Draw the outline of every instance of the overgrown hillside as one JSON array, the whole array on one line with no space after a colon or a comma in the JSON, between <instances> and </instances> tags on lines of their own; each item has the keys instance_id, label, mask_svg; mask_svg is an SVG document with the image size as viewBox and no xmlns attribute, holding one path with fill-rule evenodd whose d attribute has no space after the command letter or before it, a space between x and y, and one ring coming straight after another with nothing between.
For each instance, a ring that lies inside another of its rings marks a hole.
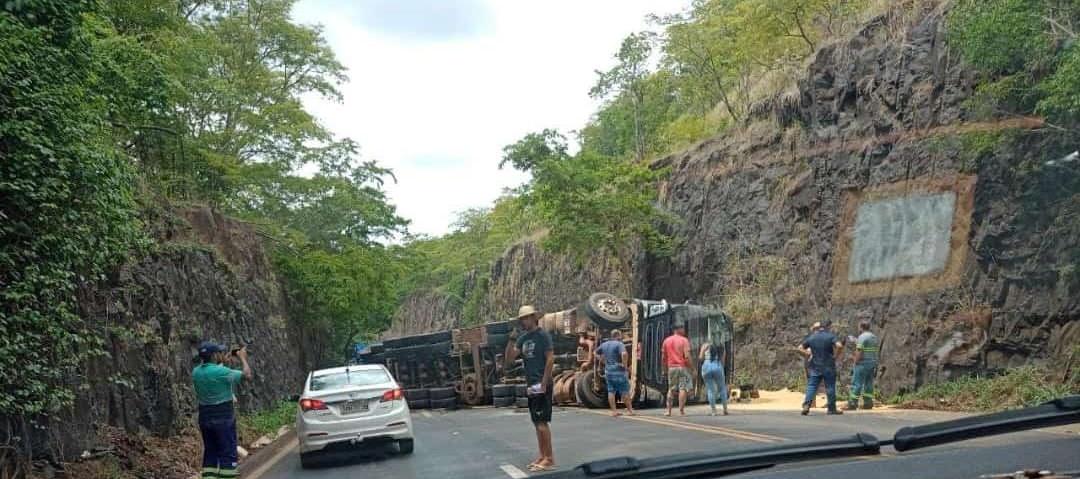
<instances>
[{"instance_id":1,"label":"overgrown hillside","mask_svg":"<svg viewBox=\"0 0 1080 479\"><path fill-rule=\"evenodd\" d=\"M390 172L360 157L354 141L335 137L302 107L301 97L310 93L334 99L347 75L317 28L291 22L292 0L30 0L0 4L0 246L0 387L0 476L10 472L12 444L20 455L61 458L80 454L106 426L165 435L183 430L191 421L189 377L194 345L203 338L232 343L255 339L253 359L262 371L240 404L245 411L265 407L292 393L304 367L342 359L355 339L372 335L389 325L405 265L400 248L385 246L386 240L405 231L406 221L399 217L381 189Z\"/></svg>"},{"instance_id":2,"label":"overgrown hillside","mask_svg":"<svg viewBox=\"0 0 1080 479\"><path fill-rule=\"evenodd\" d=\"M400 309L394 331L406 333L413 309L438 299L461 322L501 319L520 302L547 302L546 308L569 307L591 290L610 289L647 297L719 303L737 319L739 379L766 386L797 385L802 372L793 348L812 322L828 317L847 335L859 315L869 315L883 339L882 387L890 393L975 373L992 374L1022 365L1067 369L1080 328L1075 267L1080 261L1076 227L1080 191L1077 83L1075 26L1080 20L1080 3L1054 0L917 1L878 5L865 2L813 3L815 2L697 2L689 15L664 20L662 32L633 35L619 49L617 68L600 74L597 92L608 91L608 101L578 137L579 152L569 156L559 135L543 131L507 148L508 163L567 172L607 155L629 164L646 164L662 178L654 190L660 206L642 214L658 229L638 231L628 239L605 234L624 210L635 211L635 196L612 193L593 211L579 209L576 223L550 213L551 205L571 206L590 196L577 189L559 197L548 190L568 184L592 192L610 186L603 181L571 183L537 176L512 199L523 203L536 218L535 234L521 241L546 250L509 270L503 266L523 247L508 234L504 256L472 255L470 279L487 276L501 291L479 288L486 304L505 305L487 315L463 315L452 299L425 290ZM682 101L695 97L687 85L716 88L706 110L724 120L705 142L668 156L649 95L657 91ZM940 265L905 272L917 259L900 264L891 256L905 247L891 242L935 234L941 235ZM934 234L933 212L919 202L951 197L944 230ZM621 268L575 263L573 259L605 257L632 261L632 278L626 281ZM564 278L563 293L553 295L527 287L542 278ZM870 228L886 228L867 245L854 220L863 213ZM574 233L584 224L594 239L552 238L552 231ZM685 82L657 88L658 79L681 77ZM694 47L682 61L675 55L679 46ZM607 281L580 275L607 270ZM485 230L462 228L457 235L484 234ZM613 252L629 244L633 252L620 257ZM786 25L787 29L761 31L764 25ZM625 112L622 123L612 120L615 111ZM737 45L754 45L743 56ZM694 32L696 41L679 41Z\"/></svg>"}]
</instances>

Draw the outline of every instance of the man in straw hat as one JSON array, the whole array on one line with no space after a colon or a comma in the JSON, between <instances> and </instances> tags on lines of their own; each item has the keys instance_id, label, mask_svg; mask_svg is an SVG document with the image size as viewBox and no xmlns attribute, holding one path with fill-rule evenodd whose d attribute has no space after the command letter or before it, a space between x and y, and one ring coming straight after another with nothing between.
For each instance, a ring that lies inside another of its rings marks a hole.
<instances>
[{"instance_id":1,"label":"man in straw hat","mask_svg":"<svg viewBox=\"0 0 1080 479\"><path fill-rule=\"evenodd\" d=\"M508 369L519 355L523 358L525 375L528 385L528 402L530 417L535 427L539 448L540 456L527 466L530 472L540 472L554 469L555 465L549 424L552 417L553 390L552 375L554 361L552 340L546 331L539 327L540 314L531 304L520 307L517 318L520 327L524 332L514 341L508 343L505 356Z\"/></svg>"}]
</instances>

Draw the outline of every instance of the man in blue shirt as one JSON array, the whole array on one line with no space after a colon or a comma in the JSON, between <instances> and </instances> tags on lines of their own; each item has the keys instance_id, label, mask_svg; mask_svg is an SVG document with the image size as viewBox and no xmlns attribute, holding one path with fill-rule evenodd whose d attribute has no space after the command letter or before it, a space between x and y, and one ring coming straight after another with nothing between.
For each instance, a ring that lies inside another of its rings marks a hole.
<instances>
[{"instance_id":1,"label":"man in blue shirt","mask_svg":"<svg viewBox=\"0 0 1080 479\"><path fill-rule=\"evenodd\" d=\"M242 371L230 368L222 364L228 357L228 351L224 346L210 342L203 342L199 347L199 355L202 363L194 368L192 375L195 391L199 406L198 411L198 422L204 448L202 478L229 479L238 477L237 436L234 408L234 387L244 378L251 378L252 372L247 360L247 350L241 347L235 354L242 364Z\"/></svg>"},{"instance_id":2,"label":"man in blue shirt","mask_svg":"<svg viewBox=\"0 0 1080 479\"><path fill-rule=\"evenodd\" d=\"M843 414L836 407L836 358L840 357L844 344L830 331L831 321L827 320L822 323L821 329L807 337L801 345L800 350L809 360L809 367L810 375L808 382L801 415L808 415L820 381L824 380L826 388L828 414Z\"/></svg>"},{"instance_id":3,"label":"man in blue shirt","mask_svg":"<svg viewBox=\"0 0 1080 479\"><path fill-rule=\"evenodd\" d=\"M613 418L619 416L616 401L616 395L621 396L627 410L627 414L633 416L632 401L633 397L631 393L628 375L629 356L623 343L621 331L616 329L611 332L610 338L600 345L595 352L596 356L603 359L605 365L604 376L608 394L608 401Z\"/></svg>"}]
</instances>

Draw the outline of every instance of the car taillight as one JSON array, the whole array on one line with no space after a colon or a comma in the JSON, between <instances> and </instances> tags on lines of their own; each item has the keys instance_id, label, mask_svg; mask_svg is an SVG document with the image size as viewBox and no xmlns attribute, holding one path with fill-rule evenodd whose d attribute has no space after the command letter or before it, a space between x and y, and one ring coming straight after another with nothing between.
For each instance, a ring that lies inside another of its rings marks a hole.
<instances>
[{"instance_id":1,"label":"car taillight","mask_svg":"<svg viewBox=\"0 0 1080 479\"><path fill-rule=\"evenodd\" d=\"M395 389L387 391L382 395L381 401L385 402L386 401L399 400L403 398L403 391L399 388L395 388Z\"/></svg>"},{"instance_id":2,"label":"car taillight","mask_svg":"<svg viewBox=\"0 0 1080 479\"><path fill-rule=\"evenodd\" d=\"M325 402L321 400L315 399L310 399L306 398L300 400L300 406L303 411L320 410L324 410L328 409Z\"/></svg>"}]
</instances>

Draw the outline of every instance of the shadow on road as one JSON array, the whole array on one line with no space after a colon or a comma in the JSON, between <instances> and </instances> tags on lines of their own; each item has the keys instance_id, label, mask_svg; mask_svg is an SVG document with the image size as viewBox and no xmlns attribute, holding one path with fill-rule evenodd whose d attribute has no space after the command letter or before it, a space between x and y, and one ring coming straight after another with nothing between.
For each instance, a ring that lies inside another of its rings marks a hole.
<instances>
[{"instance_id":1,"label":"shadow on road","mask_svg":"<svg viewBox=\"0 0 1080 479\"><path fill-rule=\"evenodd\" d=\"M384 461L391 461L403 459L409 456L397 452L396 446L391 444L384 445L359 447L320 453L314 457L313 465L318 469L339 467L374 463Z\"/></svg>"}]
</instances>

